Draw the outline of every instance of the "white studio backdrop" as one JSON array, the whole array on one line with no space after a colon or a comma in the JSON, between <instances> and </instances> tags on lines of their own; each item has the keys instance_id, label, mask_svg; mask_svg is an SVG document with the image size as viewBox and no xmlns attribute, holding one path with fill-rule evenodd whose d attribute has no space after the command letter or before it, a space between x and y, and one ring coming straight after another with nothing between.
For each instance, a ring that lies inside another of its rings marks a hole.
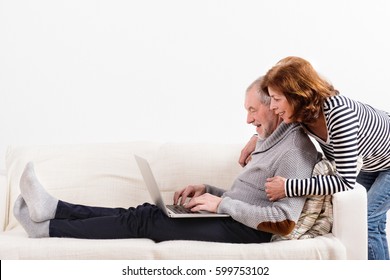
<instances>
[{"instance_id":1,"label":"white studio backdrop","mask_svg":"<svg viewBox=\"0 0 390 280\"><path fill-rule=\"evenodd\" d=\"M54 144L131 141L135 140L187 142L224 142L245 143L255 130L245 123L246 115L243 105L245 88L255 79L263 74L281 58L292 54L306 59L343 94L387 111L390 107L386 97L390 62L388 26L390 26L390 2L386 0L349 1L343 0L324 1L302 0L298 1L226 0L122 0L118 1L68 0L0 0L0 170L4 170L4 157L7 145Z\"/></svg>"}]
</instances>

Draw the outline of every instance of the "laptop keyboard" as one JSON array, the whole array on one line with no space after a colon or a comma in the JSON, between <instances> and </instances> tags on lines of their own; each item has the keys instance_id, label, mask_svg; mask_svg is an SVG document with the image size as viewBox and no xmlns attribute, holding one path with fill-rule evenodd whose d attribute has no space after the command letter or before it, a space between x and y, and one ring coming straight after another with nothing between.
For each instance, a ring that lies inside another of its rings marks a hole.
<instances>
[{"instance_id":1,"label":"laptop keyboard","mask_svg":"<svg viewBox=\"0 0 390 280\"><path fill-rule=\"evenodd\" d=\"M173 212L179 214L185 214L189 213L193 214L197 212L193 212L189 209L188 209L181 205L167 205L167 208L171 210Z\"/></svg>"}]
</instances>

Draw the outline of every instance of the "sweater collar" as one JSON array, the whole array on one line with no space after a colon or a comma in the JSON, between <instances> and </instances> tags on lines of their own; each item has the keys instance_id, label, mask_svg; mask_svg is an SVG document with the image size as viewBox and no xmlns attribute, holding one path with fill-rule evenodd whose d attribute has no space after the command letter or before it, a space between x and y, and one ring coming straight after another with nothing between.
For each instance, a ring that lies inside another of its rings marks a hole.
<instances>
[{"instance_id":1,"label":"sweater collar","mask_svg":"<svg viewBox=\"0 0 390 280\"><path fill-rule=\"evenodd\" d=\"M287 124L283 122L282 122L270 136L265 139L259 139L257 143L256 148L253 154L264 152L268 150L274 146L282 140L293 131L300 129L300 125L296 123Z\"/></svg>"}]
</instances>

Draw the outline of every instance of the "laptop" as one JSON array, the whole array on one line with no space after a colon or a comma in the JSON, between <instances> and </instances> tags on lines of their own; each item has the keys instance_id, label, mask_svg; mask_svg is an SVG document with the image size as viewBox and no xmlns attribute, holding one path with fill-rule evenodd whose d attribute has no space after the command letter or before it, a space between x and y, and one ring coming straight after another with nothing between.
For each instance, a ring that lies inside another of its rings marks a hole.
<instances>
[{"instance_id":1,"label":"laptop","mask_svg":"<svg viewBox=\"0 0 390 280\"><path fill-rule=\"evenodd\" d=\"M229 217L229 214L215 213L204 211L193 212L189 209L188 209L181 205L168 205L164 202L160 191L156 181L149 164L147 160L137 155L134 155L136 161L148 190L155 205L159 207L168 217L175 218L195 218L208 217L206 218L215 217Z\"/></svg>"}]
</instances>

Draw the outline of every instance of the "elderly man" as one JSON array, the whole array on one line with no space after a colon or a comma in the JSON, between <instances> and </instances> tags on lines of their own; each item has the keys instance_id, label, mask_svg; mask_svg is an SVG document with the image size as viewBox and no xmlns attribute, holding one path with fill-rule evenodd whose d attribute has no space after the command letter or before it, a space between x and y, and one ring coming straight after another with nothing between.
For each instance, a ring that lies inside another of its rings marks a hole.
<instances>
[{"instance_id":1,"label":"elderly man","mask_svg":"<svg viewBox=\"0 0 390 280\"><path fill-rule=\"evenodd\" d=\"M182 204L193 211L204 210L221 213L227 213L231 217L215 218L191 218L175 219L167 217L157 206L146 203L135 208L111 208L76 205L59 200L47 193L35 174L32 163L27 165L20 181L21 194L15 203L14 214L25 229L30 237L66 237L95 239L136 238L149 238L155 241L178 240L197 240L236 243L258 243L269 242L273 234L286 235L294 228L305 202L305 197L286 198L273 202L268 200L265 191L266 179L276 174L289 178L305 178L311 175L317 156L317 151L308 137L302 130L299 125L282 123L280 118L269 109L270 98L260 90L261 77L255 81L248 87L245 98L245 107L247 111L247 122L256 126L258 140L250 161L234 181L230 189L226 191L209 185L191 185L174 193L174 204Z\"/></svg>"}]
</instances>

